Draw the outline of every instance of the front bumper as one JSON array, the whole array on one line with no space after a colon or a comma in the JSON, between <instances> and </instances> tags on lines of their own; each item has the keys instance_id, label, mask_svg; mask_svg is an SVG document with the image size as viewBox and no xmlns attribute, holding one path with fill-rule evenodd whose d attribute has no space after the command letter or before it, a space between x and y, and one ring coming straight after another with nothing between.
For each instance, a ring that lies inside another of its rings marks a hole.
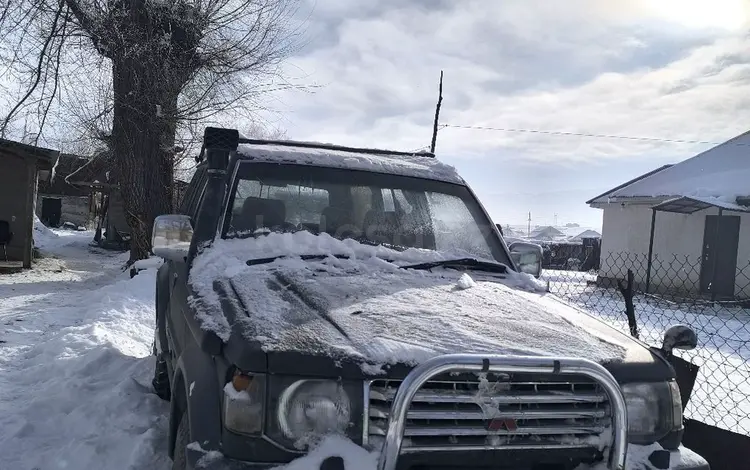
<instances>
[{"instance_id":1,"label":"front bumper","mask_svg":"<svg viewBox=\"0 0 750 470\"><path fill-rule=\"evenodd\" d=\"M270 470L285 465L277 463L254 463L229 459L217 453L207 453L202 451L187 449L187 470ZM348 470L344 465L342 459L336 456L332 456L325 459L322 463L316 466L322 470ZM361 470L359 466L356 469Z\"/></svg>"},{"instance_id":2,"label":"front bumper","mask_svg":"<svg viewBox=\"0 0 750 470\"><path fill-rule=\"evenodd\" d=\"M242 462L225 458L217 453L209 453L187 449L188 470L268 470L279 467L279 464ZM682 446L677 450L669 452L669 462L667 467L663 467L663 470L710 470L708 462L699 455L688 448ZM655 453L647 447L630 446L628 451L625 470L648 470L659 469L648 459ZM331 456L331 458L316 466L322 470L349 470L337 456ZM472 468L470 464L464 467L468 470ZM409 470L398 467L398 470ZM436 470L442 469L437 465ZM361 470L361 465L356 467Z\"/></svg>"}]
</instances>

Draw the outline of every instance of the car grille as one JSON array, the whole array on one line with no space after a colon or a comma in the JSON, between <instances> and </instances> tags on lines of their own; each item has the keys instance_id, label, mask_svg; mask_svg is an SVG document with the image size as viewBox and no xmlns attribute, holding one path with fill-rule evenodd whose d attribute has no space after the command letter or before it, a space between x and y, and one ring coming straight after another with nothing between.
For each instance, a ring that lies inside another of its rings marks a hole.
<instances>
[{"instance_id":1,"label":"car grille","mask_svg":"<svg viewBox=\"0 0 750 470\"><path fill-rule=\"evenodd\" d=\"M556 375L552 378L517 374L447 374L428 381L417 393L408 411L401 452L418 452L434 450L474 450L497 449L602 448L609 445L611 416L606 393L598 384L583 376L564 376ZM366 445L376 449L382 444L393 399L401 382L394 380L374 380L366 390L367 405L363 439Z\"/></svg>"}]
</instances>

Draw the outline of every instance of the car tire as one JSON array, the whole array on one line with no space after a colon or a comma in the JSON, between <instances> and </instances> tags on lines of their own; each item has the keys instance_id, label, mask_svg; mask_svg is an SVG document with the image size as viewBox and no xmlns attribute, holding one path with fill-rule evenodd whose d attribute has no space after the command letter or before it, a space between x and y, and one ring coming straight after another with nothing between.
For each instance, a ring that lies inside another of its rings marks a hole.
<instances>
[{"instance_id":1,"label":"car tire","mask_svg":"<svg viewBox=\"0 0 750 470\"><path fill-rule=\"evenodd\" d=\"M187 461L186 448L190 441L190 426L188 413L184 412L180 420L175 439L175 447L172 468L172 470L185 470L187 467Z\"/></svg>"}]
</instances>

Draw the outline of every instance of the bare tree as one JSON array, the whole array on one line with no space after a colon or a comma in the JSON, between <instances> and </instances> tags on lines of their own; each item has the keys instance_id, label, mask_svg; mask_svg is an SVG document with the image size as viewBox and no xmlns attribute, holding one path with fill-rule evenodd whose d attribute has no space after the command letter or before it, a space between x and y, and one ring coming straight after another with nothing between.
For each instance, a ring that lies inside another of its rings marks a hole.
<instances>
[{"instance_id":1,"label":"bare tree","mask_svg":"<svg viewBox=\"0 0 750 470\"><path fill-rule=\"evenodd\" d=\"M187 148L180 144L181 130L189 129L226 111L252 108L257 96L270 88L295 86L282 80L278 64L293 48L299 31L290 26L296 0L0 0L0 44L10 45L0 49L0 83L19 83L14 100L0 123L0 137L9 134L22 117L25 126L32 120L36 131L35 142L49 129L52 110L60 115L62 121L84 123L80 130L105 141L114 157L116 178L119 183L132 236L131 261L148 257L152 220L159 214L170 212L175 156ZM95 104L88 102L87 96L100 97ZM106 77L104 82L93 77Z\"/></svg>"}]
</instances>

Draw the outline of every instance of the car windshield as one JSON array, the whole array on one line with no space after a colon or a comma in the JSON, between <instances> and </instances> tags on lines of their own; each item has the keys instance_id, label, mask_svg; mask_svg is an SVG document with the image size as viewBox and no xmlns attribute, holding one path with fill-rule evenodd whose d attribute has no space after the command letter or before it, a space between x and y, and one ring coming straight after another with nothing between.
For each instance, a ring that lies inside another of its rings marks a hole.
<instances>
[{"instance_id":1,"label":"car windshield","mask_svg":"<svg viewBox=\"0 0 750 470\"><path fill-rule=\"evenodd\" d=\"M371 172L298 165L241 162L232 188L230 210L225 218L224 238L255 236L269 232L292 232L305 230L315 234L326 233L338 239L350 238L366 244L377 244L400 250L412 247L433 250L457 257L473 257L505 263L509 262L495 229L471 193L465 186L432 180Z\"/></svg>"}]
</instances>

